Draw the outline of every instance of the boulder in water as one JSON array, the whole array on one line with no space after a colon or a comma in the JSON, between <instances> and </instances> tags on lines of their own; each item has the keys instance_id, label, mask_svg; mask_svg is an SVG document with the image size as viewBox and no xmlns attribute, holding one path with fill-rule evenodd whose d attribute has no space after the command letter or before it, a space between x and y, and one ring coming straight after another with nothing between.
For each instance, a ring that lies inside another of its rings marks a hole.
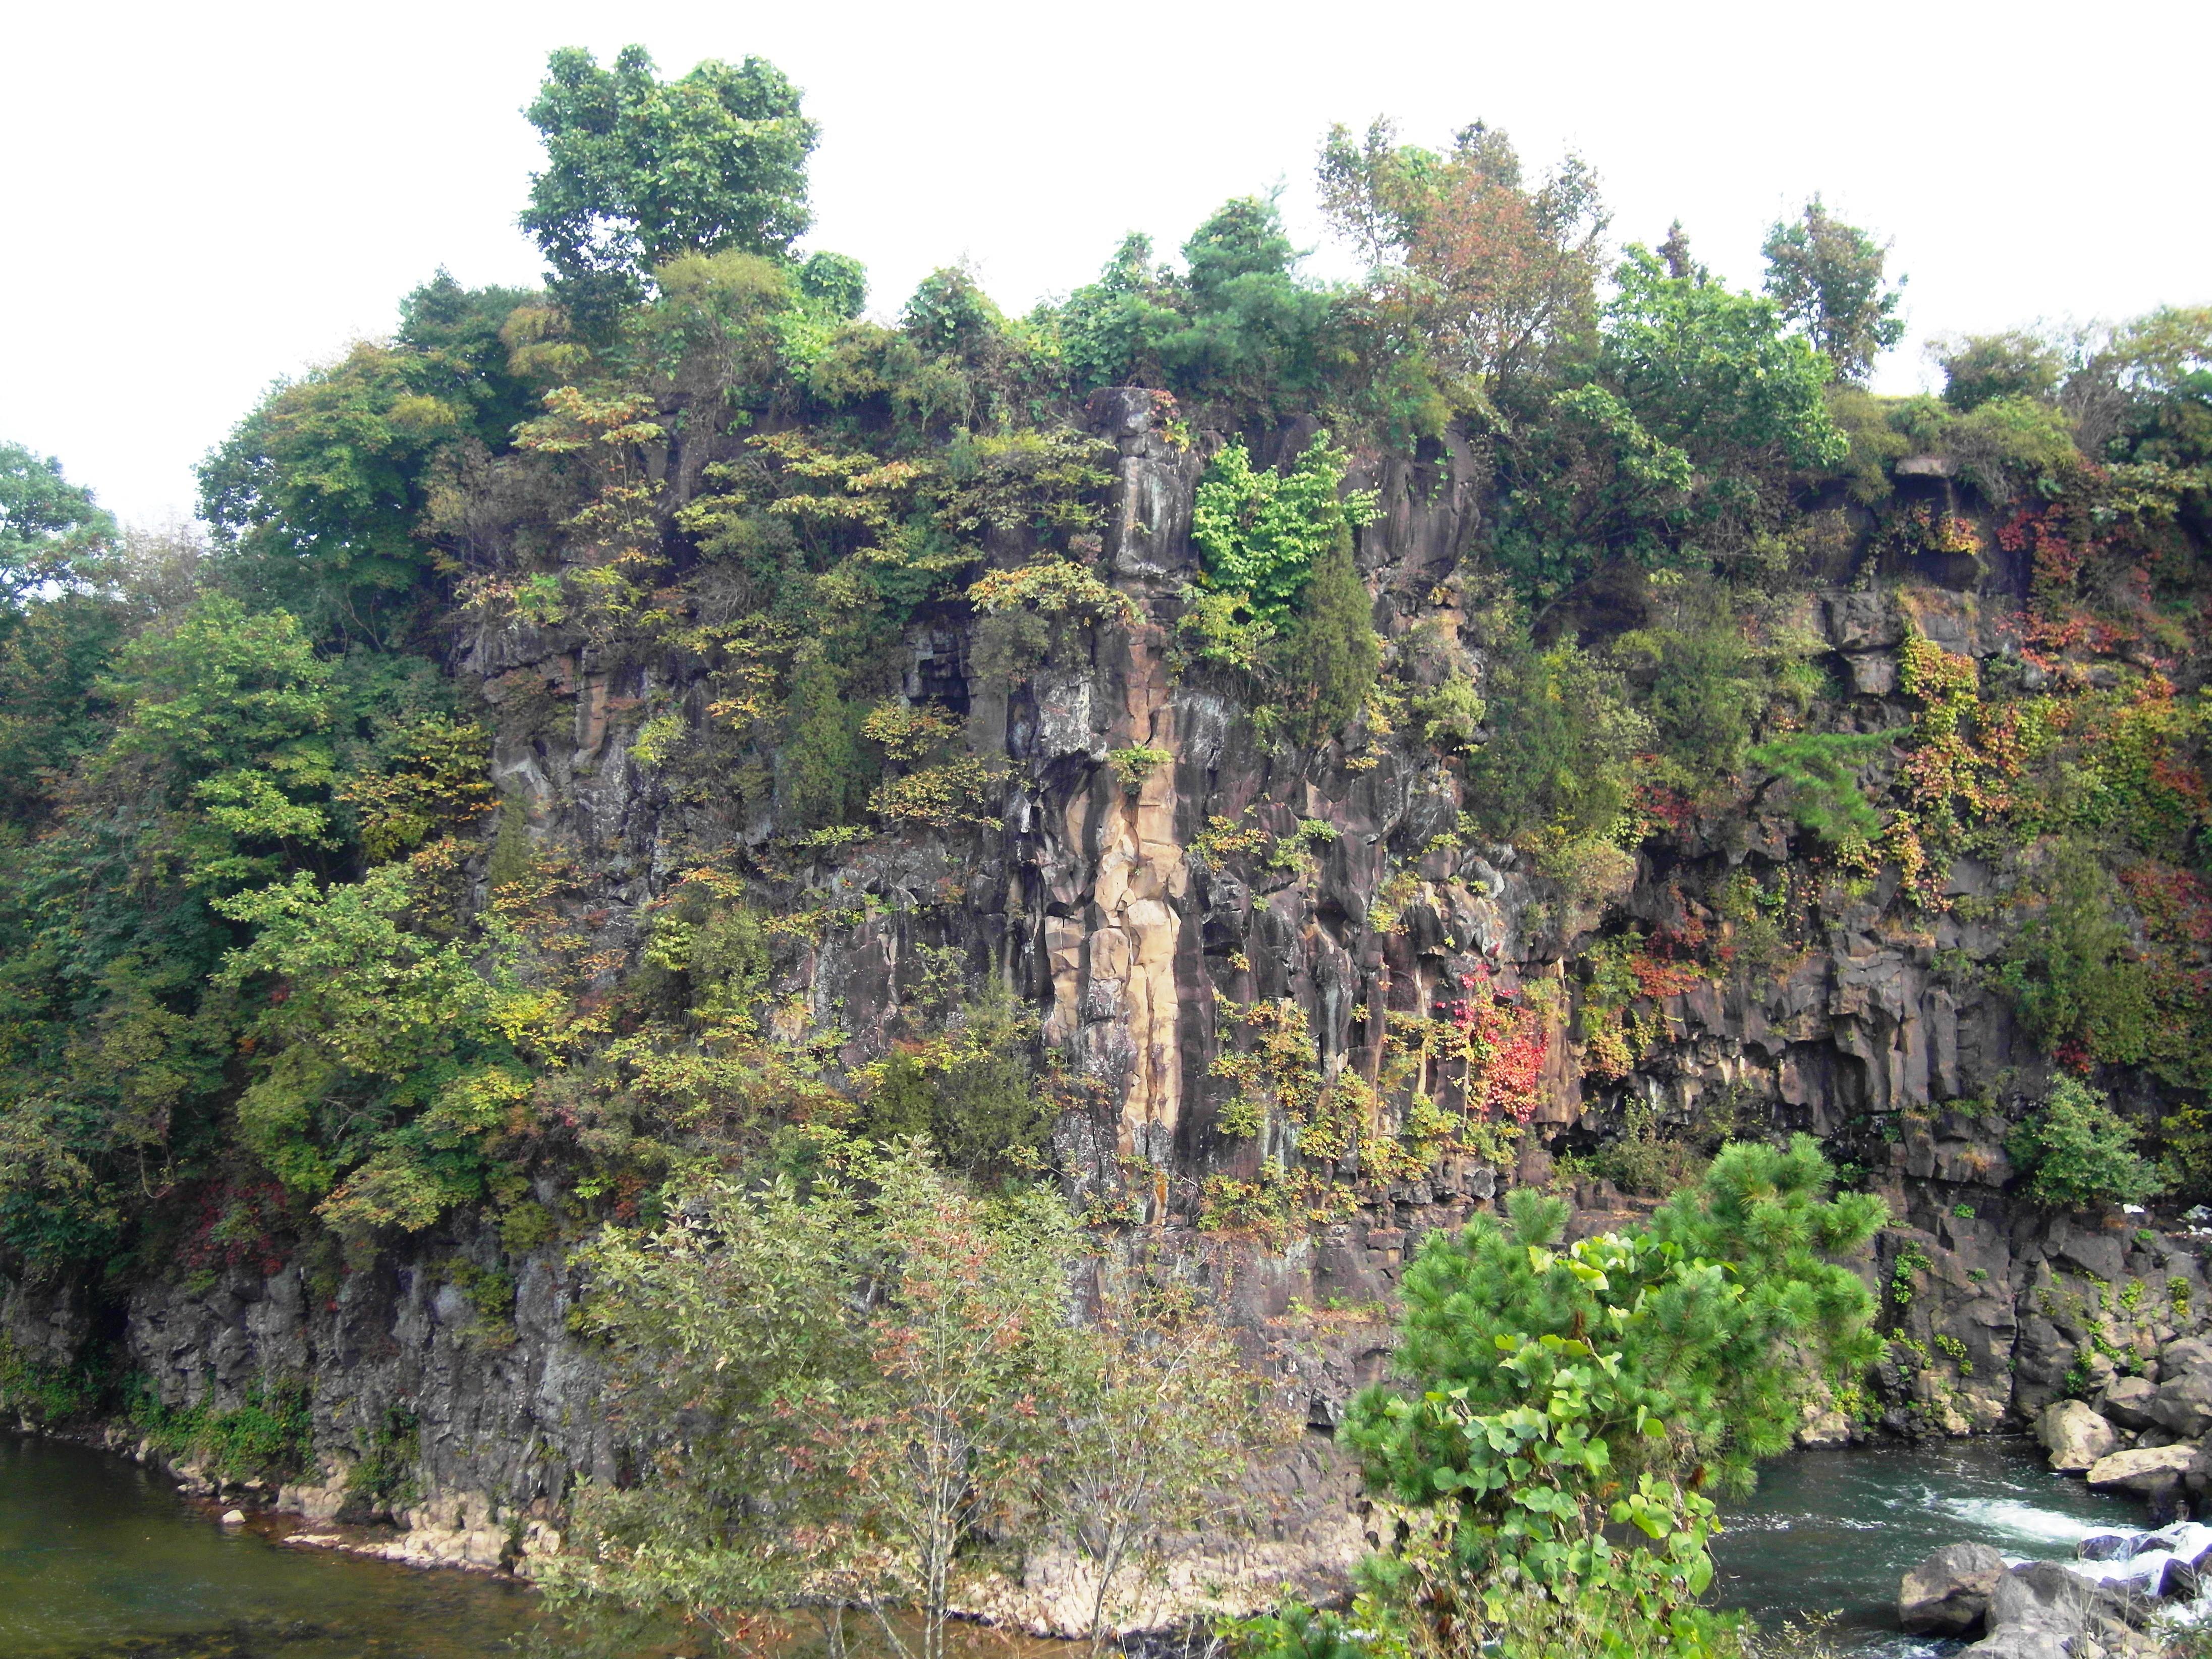
<instances>
[{"instance_id":1,"label":"boulder in water","mask_svg":"<svg viewBox=\"0 0 2212 1659\"><path fill-rule=\"evenodd\" d=\"M2085 1470L2115 1450L2119 1441L2113 1426L2083 1402L2069 1399L2053 1402L2038 1419L2037 1436L2048 1451L2052 1468L2074 1473Z\"/></svg>"},{"instance_id":2,"label":"boulder in water","mask_svg":"<svg viewBox=\"0 0 2212 1659\"><path fill-rule=\"evenodd\" d=\"M2148 1427L2154 1420L2151 1407L2159 1391L2157 1385L2141 1376L2119 1376L2105 1389L2097 1405L2100 1414L2123 1428L2139 1431Z\"/></svg>"},{"instance_id":3,"label":"boulder in water","mask_svg":"<svg viewBox=\"0 0 2212 1659\"><path fill-rule=\"evenodd\" d=\"M2076 1559L2097 1562L2124 1561L2130 1559L2135 1553L2137 1534L2109 1533L2094 1534L2080 1540L2076 1549Z\"/></svg>"},{"instance_id":4,"label":"boulder in water","mask_svg":"<svg viewBox=\"0 0 2212 1659\"><path fill-rule=\"evenodd\" d=\"M2095 1490L2130 1492L2148 1497L2171 1497L2196 1459L2197 1447L2180 1444L2169 1446L2141 1448L2115 1452L2098 1461L2087 1470L2088 1484Z\"/></svg>"},{"instance_id":5,"label":"boulder in water","mask_svg":"<svg viewBox=\"0 0 2212 1659\"><path fill-rule=\"evenodd\" d=\"M1954 1636L1965 1634L1983 1623L1991 1592L2007 1569L2004 1559L1996 1549L1983 1544L1960 1543L1939 1549L1904 1576L1898 1601L1900 1626L1907 1632Z\"/></svg>"},{"instance_id":6,"label":"boulder in water","mask_svg":"<svg viewBox=\"0 0 2212 1659\"><path fill-rule=\"evenodd\" d=\"M1986 1617L1990 1635L1966 1650L1977 1659L2062 1659L2075 1639L2093 1629L2121 1640L2129 1639L2122 1620L2133 1604L2126 1595L2073 1572L2057 1562L2034 1562L2014 1567L2002 1575L1992 1591Z\"/></svg>"}]
</instances>

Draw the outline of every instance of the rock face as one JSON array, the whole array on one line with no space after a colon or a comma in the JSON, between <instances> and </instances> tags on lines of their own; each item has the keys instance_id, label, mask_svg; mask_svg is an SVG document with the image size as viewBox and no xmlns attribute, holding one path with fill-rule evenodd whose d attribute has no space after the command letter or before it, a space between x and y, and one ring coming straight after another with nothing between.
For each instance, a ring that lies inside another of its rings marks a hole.
<instances>
[{"instance_id":1,"label":"rock face","mask_svg":"<svg viewBox=\"0 0 2212 1659\"><path fill-rule=\"evenodd\" d=\"M1717 939L1729 926L1715 895L1738 878L1791 892L1802 924L1768 966L1656 976L1626 1070L1579 1063L1591 993L1567 968L1590 922L1522 852L1475 834L1465 765L1346 738L1300 751L1266 735L1221 691L1170 671L1178 596L1198 568L1188 531L1200 458L1159 422L1149 392L1114 387L1093 401L1092 429L1115 453L1099 565L1139 619L1098 623L1027 674L988 671L972 618L918 616L902 647L904 694L958 714L969 747L1007 780L990 827L881 835L799 858L771 820L711 827L760 860L763 904L845 918L780 944L770 991L779 1017L846 1033L836 1066L881 1059L886 1011L914 1000L939 953L1008 988L1036 1014L1045 1054L1071 1090L1052 1147L1073 1200L1117 1217L1088 1294L1110 1297L1134 1263L1167 1261L1216 1294L1315 1428L1300 1457L1335 1472L1298 1486L1334 1524L1345 1498L1326 1439L1347 1396L1383 1368L1388 1328L1297 1329L1298 1309L1385 1304L1418 1243L1620 1131L1628 1104L1674 1127L1725 1108L1757 1130L1811 1132L1887 1200L1895 1220L1867 1267L1895 1340L1874 1400L1828 1402L1813 1431L1832 1443L1869 1428L1960 1434L2038 1420L2062 1468L2085 1469L2120 1448L2112 1425L2067 1395L2085 1386L2178 1435L2212 1407L2212 1347L2183 1340L2212 1305L2196 1243L2095 1218L2043 1217L2008 1191L2008 1128L1984 1093L2002 1076L2035 1084L2042 1061L1972 964L1998 939L1972 905L1923 916L1893 877L1803 888L1780 806L1710 822L1689 806L1632 872L1609 920L1671 939ZM349 1466L398 1435L420 1479L416 1520L469 1559L557 1517L574 1480L618 1474L626 1452L603 1413L598 1362L567 1328L581 1285L556 1248L514 1249L474 1223L453 1223L350 1273L303 1261L152 1276L112 1307L78 1281L0 1285L0 1329L20 1355L64 1361L108 1325L165 1402L234 1410L260 1389L304 1385L325 1466L294 1500L337 1515ZM579 873L578 952L628 963L708 811L639 761L632 740L655 708L703 718L706 693L619 641L523 624L457 632L451 667L485 696L502 818ZM1291 1008L1310 1033L1316 1074L1374 1087L1377 1134L1400 1131L1413 1097L1453 1109L1464 1081L1431 1057L1391 1096L1380 1081L1407 1058L1393 1031L1454 1018L1478 985L1522 998L1537 1045L1526 1155L1500 1166L1455 1150L1408 1178L1366 1182L1354 1151L1320 1173L1353 1197L1288 1243L1195 1225L1211 1188L1260 1190L1300 1153L1295 1125L1236 1133L1224 1116L1239 1086L1218 1063L1254 1042L1233 1010ZM1482 458L1455 442L1419 464L1393 460L1354 480L1381 499L1357 550L1387 648L1408 662L1432 647L1455 674L1483 672L1455 573L1477 524ZM1995 556L1976 586L1838 578L1783 618L1856 693L1867 731L1906 723L1895 656L1911 629L1962 656L2019 667L2027 569ZM1634 1212L1601 1182L1569 1181L1583 1233ZM2150 1361L2165 1346L2155 1395L2118 1380L2108 1350ZM1273 849L1267 857L1208 856L1218 823ZM1958 897L1989 897L1993 872L1966 859L1951 877ZM1131 783L1108 757L1141 748L1167 755ZM512 1283L511 1305L486 1308L485 1283Z\"/></svg>"},{"instance_id":2,"label":"rock face","mask_svg":"<svg viewBox=\"0 0 2212 1659\"><path fill-rule=\"evenodd\" d=\"M2193 1369L2171 1377L2158 1385L2148 1404L2148 1416L2160 1425L2184 1437L2201 1437L2212 1428L2212 1370Z\"/></svg>"},{"instance_id":3,"label":"rock face","mask_svg":"<svg viewBox=\"0 0 2212 1659\"><path fill-rule=\"evenodd\" d=\"M1935 1553L1904 1576L1899 1596L1899 1626L1907 1632L1961 1636L1981 1625L1997 1581L2008 1570L2002 1554L1989 1546L1968 1543L1949 1546Z\"/></svg>"},{"instance_id":4,"label":"rock face","mask_svg":"<svg viewBox=\"0 0 2212 1659\"><path fill-rule=\"evenodd\" d=\"M2036 1432L2049 1453L2052 1468L2064 1472L2082 1472L2111 1455L2118 1446L2118 1437L2112 1425L2087 1404L2069 1399L2049 1406L2039 1419Z\"/></svg>"}]
</instances>

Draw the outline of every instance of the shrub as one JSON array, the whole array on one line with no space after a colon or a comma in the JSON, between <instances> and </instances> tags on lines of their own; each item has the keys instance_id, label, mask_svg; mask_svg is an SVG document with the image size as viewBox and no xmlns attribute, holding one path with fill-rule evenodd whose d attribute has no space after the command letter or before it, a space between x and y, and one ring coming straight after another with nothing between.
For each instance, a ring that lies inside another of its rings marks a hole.
<instances>
[{"instance_id":1,"label":"shrub","mask_svg":"<svg viewBox=\"0 0 2212 1659\"><path fill-rule=\"evenodd\" d=\"M866 1106L862 1126L869 1138L887 1142L904 1136L927 1136L949 1166L971 1176L1000 1177L1034 1165L1052 1127L1052 1108L1040 1092L1026 1051L1029 1025L1012 1000L1002 994L966 1005L952 1042L929 1054L902 1049L890 1055Z\"/></svg>"},{"instance_id":2,"label":"shrub","mask_svg":"<svg viewBox=\"0 0 2212 1659\"><path fill-rule=\"evenodd\" d=\"M1568 841L1613 833L1628 808L1633 779L1632 757L1648 746L1652 729L1647 719L1627 702L1620 677L1571 643L1539 650L1516 629L1493 653L1487 692L1493 734L1469 766L1478 813L1489 832L1504 837Z\"/></svg>"},{"instance_id":3,"label":"shrub","mask_svg":"<svg viewBox=\"0 0 2212 1659\"><path fill-rule=\"evenodd\" d=\"M1291 704L1302 712L1308 739L1318 741L1341 728L1361 710L1376 678L1381 650L1371 624L1372 600L1353 563L1349 526L1340 526L1334 544L1316 564L1305 588L1300 613L1293 618L1279 648Z\"/></svg>"},{"instance_id":4,"label":"shrub","mask_svg":"<svg viewBox=\"0 0 2212 1659\"><path fill-rule=\"evenodd\" d=\"M2143 1200L2160 1191L2164 1183L2158 1168L2135 1151L2136 1132L2110 1105L2105 1094L2068 1075L2057 1078L2041 1108L2008 1137L2008 1150L2016 1164L2027 1173L2027 1194L2036 1203L2053 1209L2075 1209Z\"/></svg>"},{"instance_id":5,"label":"shrub","mask_svg":"<svg viewBox=\"0 0 2212 1659\"><path fill-rule=\"evenodd\" d=\"M2054 842L2024 896L2030 905L2040 899L2041 909L2020 926L2006 950L1997 976L2030 1031L2063 1060L2092 1060L2108 1064L2137 1063L2151 1055L2154 1045L2155 1006L2148 969L2136 956L2118 886L2087 843L2069 837Z\"/></svg>"},{"instance_id":6,"label":"shrub","mask_svg":"<svg viewBox=\"0 0 2212 1659\"><path fill-rule=\"evenodd\" d=\"M1255 471L1244 447L1234 444L1213 459L1197 488L1191 533L1204 557L1205 584L1218 591L1242 594L1243 608L1261 620L1279 623L1304 590L1318 561L1336 548L1340 538L1374 515L1376 495L1366 490L1340 498L1348 460L1330 447L1326 432L1319 433L1287 471Z\"/></svg>"}]
</instances>

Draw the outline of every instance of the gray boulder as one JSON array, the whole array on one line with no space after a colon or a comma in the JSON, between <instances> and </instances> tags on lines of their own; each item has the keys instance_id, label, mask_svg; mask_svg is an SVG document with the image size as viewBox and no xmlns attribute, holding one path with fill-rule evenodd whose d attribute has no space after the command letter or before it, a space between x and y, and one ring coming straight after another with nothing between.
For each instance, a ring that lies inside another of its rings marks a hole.
<instances>
[{"instance_id":1,"label":"gray boulder","mask_svg":"<svg viewBox=\"0 0 2212 1659\"><path fill-rule=\"evenodd\" d=\"M2149 1408L2151 1415L2157 1423L2184 1438L2197 1438L2212 1430L2212 1370L2191 1370L2172 1375L2159 1384Z\"/></svg>"},{"instance_id":2,"label":"gray boulder","mask_svg":"<svg viewBox=\"0 0 2212 1659\"><path fill-rule=\"evenodd\" d=\"M1992 1547L1965 1542L1939 1549L1903 1577L1899 1600L1899 1620L1905 1632L1955 1636L1966 1634L1983 1622L1993 1589L2008 1569L2002 1555Z\"/></svg>"},{"instance_id":3,"label":"gray boulder","mask_svg":"<svg viewBox=\"0 0 2212 1659\"><path fill-rule=\"evenodd\" d=\"M2167 1344L2159 1353L2161 1378L2169 1380L2179 1374L2196 1372L2212 1373L2212 1344L2194 1337L2179 1339Z\"/></svg>"},{"instance_id":4,"label":"gray boulder","mask_svg":"<svg viewBox=\"0 0 2212 1659\"><path fill-rule=\"evenodd\" d=\"M2141 1376L2119 1376L2106 1388L2097 1405L2100 1414L2123 1428L2139 1431L2149 1427L2153 1421L2152 1405L2158 1393L2158 1386Z\"/></svg>"},{"instance_id":5,"label":"gray boulder","mask_svg":"<svg viewBox=\"0 0 2212 1659\"><path fill-rule=\"evenodd\" d=\"M2088 1484L2094 1490L2130 1492L2150 1498L2171 1496L2197 1459L2197 1448L2190 1443L2155 1447L2146 1447L2115 1452L2098 1461L2086 1471Z\"/></svg>"},{"instance_id":6,"label":"gray boulder","mask_svg":"<svg viewBox=\"0 0 2212 1659\"><path fill-rule=\"evenodd\" d=\"M2037 1437L2048 1451L2053 1469L2075 1473L2085 1470L2118 1449L2118 1437L2112 1425L2083 1402L2070 1399L2055 1401L2042 1413L2037 1425Z\"/></svg>"},{"instance_id":7,"label":"gray boulder","mask_svg":"<svg viewBox=\"0 0 2212 1659\"><path fill-rule=\"evenodd\" d=\"M2079 1638L2094 1632L2100 1647L2133 1640L2123 1620L2130 1610L2142 1613L2143 1607L2110 1588L2075 1574L2056 1562L2036 1562L2015 1567L2001 1576L1991 1593L1986 1620L1990 1634L1965 1651L1980 1659L2059 1659L2080 1644Z\"/></svg>"}]
</instances>

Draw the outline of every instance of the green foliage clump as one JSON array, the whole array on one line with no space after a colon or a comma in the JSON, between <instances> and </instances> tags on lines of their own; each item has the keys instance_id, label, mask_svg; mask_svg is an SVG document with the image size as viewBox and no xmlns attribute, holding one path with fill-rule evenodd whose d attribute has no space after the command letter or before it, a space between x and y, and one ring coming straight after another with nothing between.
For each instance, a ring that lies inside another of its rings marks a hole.
<instances>
[{"instance_id":1,"label":"green foliage clump","mask_svg":"<svg viewBox=\"0 0 2212 1659\"><path fill-rule=\"evenodd\" d=\"M522 225L540 242L564 303L597 320L639 295L647 273L681 254L738 250L756 254L782 253L809 225L805 169L818 130L801 114L799 93L774 65L757 58L735 66L709 59L674 81L661 82L645 48L630 45L604 70L586 50L566 47L550 56L546 79L526 112L546 142L547 166L535 179Z\"/></svg>"},{"instance_id":2,"label":"green foliage clump","mask_svg":"<svg viewBox=\"0 0 2212 1659\"><path fill-rule=\"evenodd\" d=\"M1469 764L1475 811L1486 830L1502 839L1559 843L1611 836L1628 809L1634 781L1633 757L1647 747L1653 732L1650 719L1630 702L1621 677L1590 653L1568 642L1540 648L1517 623L1509 628L1492 652L1485 690L1492 734Z\"/></svg>"},{"instance_id":3,"label":"green foliage clump","mask_svg":"<svg viewBox=\"0 0 2212 1659\"><path fill-rule=\"evenodd\" d=\"M996 1179L1036 1167L1055 1115L1041 1090L1026 1051L1036 1025L1001 992L963 1006L950 1030L934 1042L915 1043L894 1050L865 1103L861 1126L866 1134L882 1142L917 1136L926 1138L951 1168L974 1177Z\"/></svg>"},{"instance_id":4,"label":"green foliage clump","mask_svg":"<svg viewBox=\"0 0 2212 1659\"><path fill-rule=\"evenodd\" d=\"M2036 1203L2052 1209L2083 1209L2144 1200L2161 1190L2165 1183L2158 1167L2136 1151L2136 1131L2112 1108L2106 1095L2063 1073L2055 1079L2044 1101L2009 1136L2006 1148L2015 1164L2027 1176L2027 1190Z\"/></svg>"},{"instance_id":5,"label":"green foliage clump","mask_svg":"<svg viewBox=\"0 0 2212 1659\"><path fill-rule=\"evenodd\" d=\"M242 1404L228 1411L216 1411L207 1400L191 1407L166 1406L139 1377L128 1392L126 1413L131 1425L154 1449L172 1460L190 1461L225 1480L258 1478L273 1481L295 1479L313 1467L313 1420L308 1394L304 1382L250 1383Z\"/></svg>"},{"instance_id":6,"label":"green foliage clump","mask_svg":"<svg viewBox=\"0 0 2212 1659\"><path fill-rule=\"evenodd\" d=\"M1800 732L1780 736L1749 752L1753 763L1774 774L1782 787L1786 805L1800 826L1832 845L1871 839L1881 828L1881 817L1857 781L1861 769L1893 741L1889 732Z\"/></svg>"},{"instance_id":7,"label":"green foliage clump","mask_svg":"<svg viewBox=\"0 0 2212 1659\"><path fill-rule=\"evenodd\" d=\"M2007 992L2030 1031L2061 1057L2124 1064L2142 1062L2166 1047L2156 1013L2157 1000L2149 970L2139 957L2126 921L2122 890L2088 844L2069 836L2053 842L2024 884L2019 900L2029 914L2015 927L1997 967L1996 982Z\"/></svg>"},{"instance_id":8,"label":"green foliage clump","mask_svg":"<svg viewBox=\"0 0 2212 1659\"><path fill-rule=\"evenodd\" d=\"M1231 445L1212 459L1199 484L1193 511L1192 536L1204 559L1206 586L1238 596L1240 608L1261 623L1278 624L1288 616L1322 558L1337 547L1341 538L1374 515L1373 492L1341 493L1349 458L1329 447L1327 433L1320 433L1286 471L1254 470L1243 445Z\"/></svg>"},{"instance_id":9,"label":"green foliage clump","mask_svg":"<svg viewBox=\"0 0 2212 1659\"><path fill-rule=\"evenodd\" d=\"M1517 1632L1567 1616L1621 1633L1641 1626L1652 1646L1617 1651L1698 1651L1716 1636L1695 1603L1711 1582L1712 1505L1702 1491L1747 1486L1755 1462L1788 1446L1814 1378L1862 1371L1877 1355L1872 1296L1842 1258L1859 1251L1886 1218L1880 1200L1861 1194L1825 1195L1830 1170L1809 1138L1798 1136L1788 1150L1743 1144L1723 1149L1702 1182L1662 1206L1646 1229L1562 1244L1566 1204L1525 1188L1512 1194L1504 1223L1480 1217L1458 1235L1431 1234L1404 1277L1406 1307L1394 1384L1372 1386L1352 1401L1341 1434L1361 1458L1369 1484L1409 1517L1395 1547L1364 1564L1359 1613L1426 1653L1456 1627L1517 1649ZM1655 1540L1651 1549L1619 1547L1606 1529L1626 1523Z\"/></svg>"},{"instance_id":10,"label":"green foliage clump","mask_svg":"<svg viewBox=\"0 0 2212 1659\"><path fill-rule=\"evenodd\" d=\"M1766 289L1786 313L1802 325L1842 380L1863 383L1876 356L1902 339L1905 325L1900 312L1902 279L1893 286L1884 279L1887 248L1863 230L1834 218L1817 195L1805 207L1797 223L1777 222L1762 246L1767 263Z\"/></svg>"},{"instance_id":11,"label":"green foliage clump","mask_svg":"<svg viewBox=\"0 0 2212 1659\"><path fill-rule=\"evenodd\" d=\"M2066 366L2059 352L2036 333L2014 329L1985 335L1969 335L1936 342L1931 352L1945 375L1943 401L1961 415L1998 398L2024 398L2047 402L2054 398Z\"/></svg>"},{"instance_id":12,"label":"green foliage clump","mask_svg":"<svg viewBox=\"0 0 2212 1659\"><path fill-rule=\"evenodd\" d=\"M97 505L90 490L68 482L58 459L40 458L19 444L0 443L0 616L12 616L28 595L47 584L82 581L98 569L100 554L117 532L113 519Z\"/></svg>"}]
</instances>

